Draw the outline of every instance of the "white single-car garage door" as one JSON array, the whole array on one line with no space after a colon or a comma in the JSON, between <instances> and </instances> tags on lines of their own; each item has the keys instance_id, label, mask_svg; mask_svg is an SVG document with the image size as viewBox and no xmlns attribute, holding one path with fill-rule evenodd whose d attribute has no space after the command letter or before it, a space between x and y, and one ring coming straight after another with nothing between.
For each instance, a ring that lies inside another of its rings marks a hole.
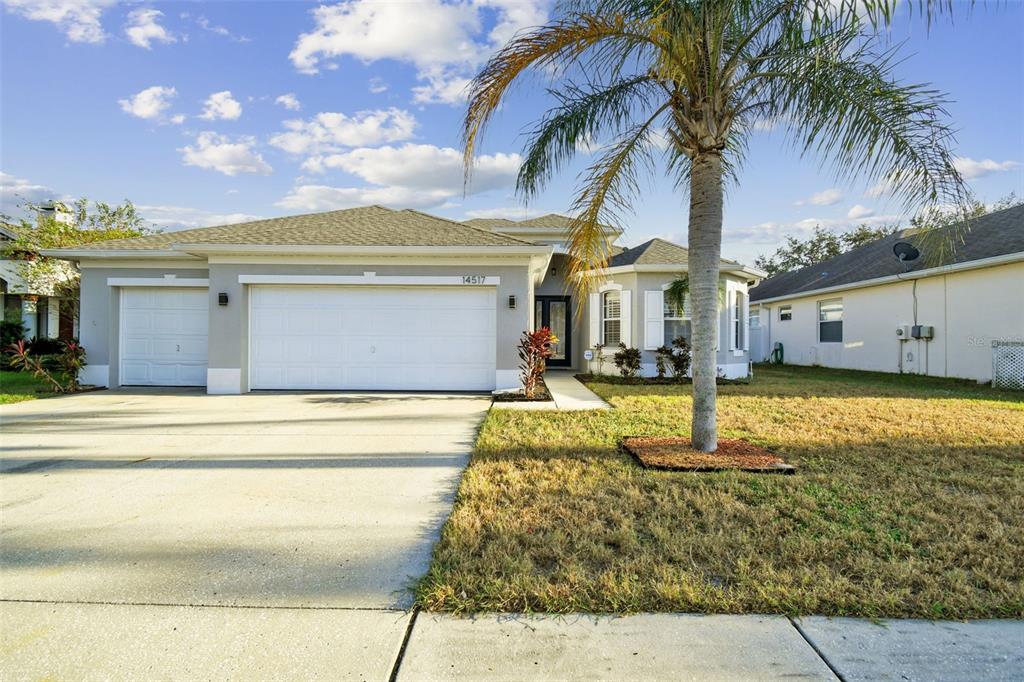
<instances>
[{"instance_id":1,"label":"white single-car garage door","mask_svg":"<svg viewBox=\"0 0 1024 682\"><path fill-rule=\"evenodd\" d=\"M120 326L120 385L206 386L208 354L208 290L195 288L159 287L125 287L121 291Z\"/></svg>"},{"instance_id":2,"label":"white single-car garage door","mask_svg":"<svg viewBox=\"0 0 1024 682\"><path fill-rule=\"evenodd\" d=\"M495 364L496 290L491 287L252 286L250 293L250 389L404 390L492 390L495 384Z\"/></svg>"}]
</instances>

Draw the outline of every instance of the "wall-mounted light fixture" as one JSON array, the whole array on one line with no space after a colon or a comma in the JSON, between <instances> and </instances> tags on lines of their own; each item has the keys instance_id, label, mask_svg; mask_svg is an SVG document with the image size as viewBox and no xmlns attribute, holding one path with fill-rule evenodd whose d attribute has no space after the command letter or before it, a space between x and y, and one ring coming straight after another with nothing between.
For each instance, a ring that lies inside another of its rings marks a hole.
<instances>
[{"instance_id":1,"label":"wall-mounted light fixture","mask_svg":"<svg viewBox=\"0 0 1024 682\"><path fill-rule=\"evenodd\" d=\"M557 269L554 267L552 267L550 273L552 276L556 276L557 274Z\"/></svg>"},{"instance_id":2,"label":"wall-mounted light fixture","mask_svg":"<svg viewBox=\"0 0 1024 682\"><path fill-rule=\"evenodd\" d=\"M517 302L516 300L516 296L514 295L509 295L508 300L508 308L511 309L516 309Z\"/></svg>"},{"instance_id":3,"label":"wall-mounted light fixture","mask_svg":"<svg viewBox=\"0 0 1024 682\"><path fill-rule=\"evenodd\" d=\"M223 306L227 306L229 299L227 292L222 292L218 294L218 305Z\"/></svg>"}]
</instances>

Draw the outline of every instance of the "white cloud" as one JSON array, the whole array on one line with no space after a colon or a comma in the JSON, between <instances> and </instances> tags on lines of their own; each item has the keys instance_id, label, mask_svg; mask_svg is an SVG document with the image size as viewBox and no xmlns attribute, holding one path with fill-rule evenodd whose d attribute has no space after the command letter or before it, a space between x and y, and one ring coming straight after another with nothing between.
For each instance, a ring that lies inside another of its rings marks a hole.
<instances>
[{"instance_id":1,"label":"white cloud","mask_svg":"<svg viewBox=\"0 0 1024 682\"><path fill-rule=\"evenodd\" d=\"M301 104L297 98L293 93L287 93L277 97L275 100L276 103L291 111L297 111L301 109Z\"/></svg>"},{"instance_id":2,"label":"white cloud","mask_svg":"<svg viewBox=\"0 0 1024 682\"><path fill-rule=\"evenodd\" d=\"M420 79L425 81L424 85L412 87L413 102L424 104L430 103L459 104L466 101L470 82L470 77L451 70L436 68L432 68L420 73Z\"/></svg>"},{"instance_id":3,"label":"white cloud","mask_svg":"<svg viewBox=\"0 0 1024 682\"><path fill-rule=\"evenodd\" d=\"M200 26L203 30L225 37L237 42L250 42L250 38L235 34L225 27L213 24L204 16L200 16L196 18L196 24ZM182 17L187 19L187 13Z\"/></svg>"},{"instance_id":4,"label":"white cloud","mask_svg":"<svg viewBox=\"0 0 1024 682\"><path fill-rule=\"evenodd\" d=\"M462 156L456 149L428 145L407 144L399 147L361 148L345 153L311 158L303 165L306 170L316 172L334 169L356 176L371 186L365 187L337 187L320 184L298 185L276 205L291 209L322 210L342 208L369 203L376 203L399 207L427 208L450 205L450 201L463 193ZM468 193L477 193L512 186L521 163L519 154L498 154L479 156Z\"/></svg>"},{"instance_id":5,"label":"white cloud","mask_svg":"<svg viewBox=\"0 0 1024 682\"><path fill-rule=\"evenodd\" d=\"M43 201L63 198L54 190L48 186L31 182L25 179L16 177L10 174L0 171L0 213L7 215L20 215L24 212L20 209L26 202L36 204Z\"/></svg>"},{"instance_id":6,"label":"white cloud","mask_svg":"<svg viewBox=\"0 0 1024 682\"><path fill-rule=\"evenodd\" d=\"M186 116L183 114L177 114L169 118L171 123L180 125L186 120Z\"/></svg>"},{"instance_id":7,"label":"white cloud","mask_svg":"<svg viewBox=\"0 0 1024 682\"><path fill-rule=\"evenodd\" d=\"M337 169L357 176L369 183L376 185L398 186L423 190L442 190L453 196L462 193L464 178L462 153L452 148L423 144L406 144L399 147L359 148L346 153L312 158L302 166L308 171L321 172L326 169ZM513 185L522 160L519 154L496 153L477 157L470 184L466 189L470 194Z\"/></svg>"},{"instance_id":8,"label":"white cloud","mask_svg":"<svg viewBox=\"0 0 1024 682\"><path fill-rule=\"evenodd\" d=\"M117 0L3 0L3 4L10 12L31 20L51 22L63 32L69 41L74 42L98 44L104 42L107 37L100 20L105 8L114 4Z\"/></svg>"},{"instance_id":9,"label":"white cloud","mask_svg":"<svg viewBox=\"0 0 1024 682\"><path fill-rule=\"evenodd\" d=\"M124 28L125 34L131 43L139 47L150 49L152 42L171 43L177 42L177 38L157 22L164 16L162 12L155 9L143 8L134 10L128 14L127 21Z\"/></svg>"},{"instance_id":10,"label":"white cloud","mask_svg":"<svg viewBox=\"0 0 1024 682\"><path fill-rule=\"evenodd\" d=\"M313 10L314 30L300 35L290 56L295 69L308 74L337 66L333 60L343 56L350 56L368 63L385 58L412 63L424 84L413 89L414 101L425 103L459 103L464 100L464 88L474 69L521 28L543 24L547 20L546 0L469 0L462 2L445 2L441 0L421 0L415 3L383 3L372 0L354 0ZM484 25L493 22L491 30L485 33Z\"/></svg>"},{"instance_id":11,"label":"white cloud","mask_svg":"<svg viewBox=\"0 0 1024 682\"><path fill-rule=\"evenodd\" d=\"M874 210L859 204L858 204L849 209L847 214L847 218L852 219L858 219L872 216L874 214Z\"/></svg>"},{"instance_id":12,"label":"white cloud","mask_svg":"<svg viewBox=\"0 0 1024 682\"><path fill-rule=\"evenodd\" d=\"M998 162L992 159L976 160L966 157L959 157L954 160L954 166L965 179L973 179L982 177L992 173L1010 171L1020 166L1020 163L1009 160Z\"/></svg>"},{"instance_id":13,"label":"white cloud","mask_svg":"<svg viewBox=\"0 0 1024 682\"><path fill-rule=\"evenodd\" d=\"M374 77L370 79L368 86L369 91L373 94L379 94L388 90L389 86L381 77Z\"/></svg>"},{"instance_id":14,"label":"white cloud","mask_svg":"<svg viewBox=\"0 0 1024 682\"><path fill-rule=\"evenodd\" d=\"M723 239L731 243L766 244L778 244L788 235L805 238L811 235L817 226L837 233L851 229L861 224L878 225L898 223L902 218L898 215L872 215L855 219L845 218L822 218L812 217L789 223L767 222L745 227L724 229Z\"/></svg>"},{"instance_id":15,"label":"white cloud","mask_svg":"<svg viewBox=\"0 0 1024 682\"><path fill-rule=\"evenodd\" d=\"M268 175L273 170L254 149L256 142L255 138L244 136L232 140L226 136L209 131L199 133L195 145L188 145L178 150L183 154L183 164L216 171L232 176L245 173Z\"/></svg>"},{"instance_id":16,"label":"white cloud","mask_svg":"<svg viewBox=\"0 0 1024 682\"><path fill-rule=\"evenodd\" d=\"M166 231L230 224L260 219L262 216L238 212L234 213L217 213L201 209L168 205L141 205L136 207L140 215L150 222Z\"/></svg>"},{"instance_id":17,"label":"white cloud","mask_svg":"<svg viewBox=\"0 0 1024 682\"><path fill-rule=\"evenodd\" d=\"M407 111L391 108L386 110L363 111L351 116L340 113L323 112L308 120L288 120L283 125L288 131L271 136L269 143L292 154L316 154L334 151L347 147L356 147L402 141L411 138L417 124L415 117Z\"/></svg>"},{"instance_id":18,"label":"white cloud","mask_svg":"<svg viewBox=\"0 0 1024 682\"><path fill-rule=\"evenodd\" d=\"M174 87L159 86L151 86L125 99L117 100L123 111L139 118L150 120L160 119L171 104L171 100L178 94ZM185 119L178 120L176 115L171 120L177 124Z\"/></svg>"},{"instance_id":19,"label":"white cloud","mask_svg":"<svg viewBox=\"0 0 1024 682\"><path fill-rule=\"evenodd\" d=\"M199 117L206 120L236 120L242 115L242 107L240 103L233 98L231 91L226 90L211 94L204 103L204 108Z\"/></svg>"},{"instance_id":20,"label":"white cloud","mask_svg":"<svg viewBox=\"0 0 1024 682\"><path fill-rule=\"evenodd\" d=\"M799 200L793 204L799 206L810 204L820 206L826 206L833 205L839 202L843 199L843 193L839 190L834 188L830 188L814 194L805 200Z\"/></svg>"},{"instance_id":21,"label":"white cloud","mask_svg":"<svg viewBox=\"0 0 1024 682\"><path fill-rule=\"evenodd\" d=\"M522 206L514 206L512 207L498 207L494 208L470 210L465 213L465 219L478 218L497 218L515 221L525 220L553 213L558 213L558 211L545 210L530 208L526 208Z\"/></svg>"},{"instance_id":22,"label":"white cloud","mask_svg":"<svg viewBox=\"0 0 1024 682\"><path fill-rule=\"evenodd\" d=\"M371 204L376 204L398 208L429 208L438 206L444 203L450 195L447 191L427 191L398 187L371 187L365 188L343 187L335 187L324 185L299 185L274 205L292 210L315 211L335 210Z\"/></svg>"}]
</instances>

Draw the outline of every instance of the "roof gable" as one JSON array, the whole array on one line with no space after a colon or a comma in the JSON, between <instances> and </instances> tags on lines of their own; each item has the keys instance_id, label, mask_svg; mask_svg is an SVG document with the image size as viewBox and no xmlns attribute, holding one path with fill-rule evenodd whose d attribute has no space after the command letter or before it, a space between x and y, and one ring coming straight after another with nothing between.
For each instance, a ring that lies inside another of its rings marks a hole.
<instances>
[{"instance_id":1,"label":"roof gable","mask_svg":"<svg viewBox=\"0 0 1024 682\"><path fill-rule=\"evenodd\" d=\"M1024 204L985 215L970 221L970 229L952 254L941 262L930 261L926 254L912 263L902 263L893 255L892 246L899 241L919 242L920 238L905 230L860 247L826 261L767 279L751 290L751 302L787 296L796 296L822 289L856 284L863 281L929 269L940 266L958 264L1009 254L1024 252ZM946 237L950 237L953 227L943 228Z\"/></svg>"}]
</instances>

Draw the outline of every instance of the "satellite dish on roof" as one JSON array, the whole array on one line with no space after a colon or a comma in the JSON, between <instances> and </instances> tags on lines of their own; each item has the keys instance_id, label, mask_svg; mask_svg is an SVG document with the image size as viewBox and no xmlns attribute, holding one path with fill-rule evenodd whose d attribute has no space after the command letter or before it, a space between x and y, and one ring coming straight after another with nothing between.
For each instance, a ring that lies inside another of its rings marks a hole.
<instances>
[{"instance_id":1,"label":"satellite dish on roof","mask_svg":"<svg viewBox=\"0 0 1024 682\"><path fill-rule=\"evenodd\" d=\"M897 242L892 247L894 253L900 262L908 262L916 260L920 255L919 249L907 242Z\"/></svg>"}]
</instances>

